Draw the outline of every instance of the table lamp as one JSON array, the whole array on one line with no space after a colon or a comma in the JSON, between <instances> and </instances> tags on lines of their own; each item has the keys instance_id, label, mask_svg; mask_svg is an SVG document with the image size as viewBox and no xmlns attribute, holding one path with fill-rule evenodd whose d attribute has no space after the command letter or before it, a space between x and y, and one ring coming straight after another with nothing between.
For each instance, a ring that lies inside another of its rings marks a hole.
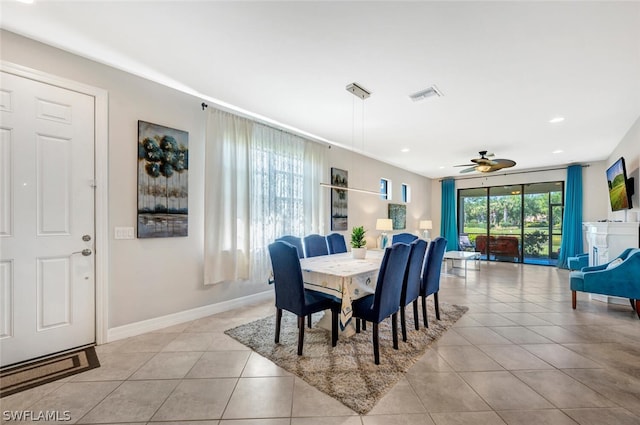
<instances>
[{"instance_id":1,"label":"table lamp","mask_svg":"<svg viewBox=\"0 0 640 425\"><path fill-rule=\"evenodd\" d=\"M423 230L423 237L426 241L430 241L430 235L429 230L432 229L432 221L430 220L420 220L419 223L419 229Z\"/></svg>"},{"instance_id":2,"label":"table lamp","mask_svg":"<svg viewBox=\"0 0 640 425\"><path fill-rule=\"evenodd\" d=\"M381 249L385 249L388 242L388 236L386 232L393 230L393 223L391 219L377 219L376 226L376 230L382 230L380 244Z\"/></svg>"}]
</instances>

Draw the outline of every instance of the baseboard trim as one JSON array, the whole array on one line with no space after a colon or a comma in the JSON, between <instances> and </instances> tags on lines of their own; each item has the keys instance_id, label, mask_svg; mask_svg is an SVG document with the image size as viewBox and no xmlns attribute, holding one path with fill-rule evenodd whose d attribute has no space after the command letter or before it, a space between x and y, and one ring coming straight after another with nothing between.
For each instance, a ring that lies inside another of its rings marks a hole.
<instances>
[{"instance_id":1,"label":"baseboard trim","mask_svg":"<svg viewBox=\"0 0 640 425\"><path fill-rule=\"evenodd\" d=\"M218 303L179 312L112 328L108 329L107 334L107 342L111 342L176 325L245 306L254 303L273 299L273 291L266 291L254 294Z\"/></svg>"}]
</instances>

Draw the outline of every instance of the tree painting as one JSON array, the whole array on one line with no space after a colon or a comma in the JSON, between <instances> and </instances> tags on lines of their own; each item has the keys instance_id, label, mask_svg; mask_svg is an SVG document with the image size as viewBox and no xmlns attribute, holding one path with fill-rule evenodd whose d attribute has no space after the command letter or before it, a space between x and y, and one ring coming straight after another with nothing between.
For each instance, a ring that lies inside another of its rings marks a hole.
<instances>
[{"instance_id":1,"label":"tree painting","mask_svg":"<svg viewBox=\"0 0 640 425\"><path fill-rule=\"evenodd\" d=\"M188 132L142 121L138 121L138 238L188 236Z\"/></svg>"}]
</instances>

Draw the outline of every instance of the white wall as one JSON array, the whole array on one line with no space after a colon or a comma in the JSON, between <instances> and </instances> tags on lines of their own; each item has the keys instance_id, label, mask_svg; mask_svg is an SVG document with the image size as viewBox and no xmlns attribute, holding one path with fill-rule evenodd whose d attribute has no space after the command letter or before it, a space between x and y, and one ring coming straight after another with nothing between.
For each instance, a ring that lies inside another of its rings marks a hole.
<instances>
[{"instance_id":1,"label":"white wall","mask_svg":"<svg viewBox=\"0 0 640 425\"><path fill-rule=\"evenodd\" d=\"M640 222L640 116L638 118L606 161L605 169L616 161L619 157L624 157L628 178L634 177L634 189L635 193L632 197L632 204L634 208L628 211L623 211L611 212L609 205L609 219L636 222Z\"/></svg>"},{"instance_id":2,"label":"white wall","mask_svg":"<svg viewBox=\"0 0 640 425\"><path fill-rule=\"evenodd\" d=\"M406 206L407 212L406 230L394 230L388 234L407 232L419 235L418 224L420 220L431 219L431 180L427 178L352 152L336 147L331 147L329 157L329 166L349 171L349 187L378 191L381 177L391 181L392 189L392 200L384 200L375 195L349 191L348 198L348 232L337 232L344 234L348 245L350 238L351 227L363 225L367 231L367 247L375 248L380 231L374 230L377 218L388 218L388 207L390 203L401 204L401 183L409 185L411 194L410 201ZM330 199L329 188L326 197L327 218L325 226L326 233L330 233Z\"/></svg>"},{"instance_id":3,"label":"white wall","mask_svg":"<svg viewBox=\"0 0 640 425\"><path fill-rule=\"evenodd\" d=\"M98 63L6 31L0 31L0 59L23 66L107 90L109 98L109 243L110 248L109 283L109 329L226 301L272 289L265 282L233 282L211 286L203 286L204 178L204 145L206 113L201 110L200 99ZM122 226L135 227L137 206L137 120L142 120L188 131L190 155L189 174L189 237L123 240L113 240L113 228ZM417 220L427 217L430 185L427 179L365 157L357 158L357 170L352 167L352 156L339 148L333 148L329 156L331 166L349 170L352 178L368 175L373 189L377 188L379 176L393 180L394 192L399 194L401 182L411 184L414 201L408 205L408 230L417 229ZM351 194L349 205L349 229L354 225L364 225L369 231L371 247L375 236L375 219L387 216L387 202L371 195ZM326 199L326 234L330 228L329 221L330 197L327 192Z\"/></svg>"}]
</instances>

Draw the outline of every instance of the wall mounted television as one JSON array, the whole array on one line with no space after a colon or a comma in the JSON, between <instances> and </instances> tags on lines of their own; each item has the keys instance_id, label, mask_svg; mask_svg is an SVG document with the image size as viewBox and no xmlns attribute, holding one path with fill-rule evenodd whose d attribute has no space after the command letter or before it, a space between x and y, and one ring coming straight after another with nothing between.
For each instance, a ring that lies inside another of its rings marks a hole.
<instances>
[{"instance_id":1,"label":"wall mounted television","mask_svg":"<svg viewBox=\"0 0 640 425\"><path fill-rule=\"evenodd\" d=\"M618 211L632 208L632 198L631 200L632 191L630 182L627 177L625 162L624 157L621 157L608 168L606 172L608 184L610 203L612 211Z\"/></svg>"}]
</instances>

